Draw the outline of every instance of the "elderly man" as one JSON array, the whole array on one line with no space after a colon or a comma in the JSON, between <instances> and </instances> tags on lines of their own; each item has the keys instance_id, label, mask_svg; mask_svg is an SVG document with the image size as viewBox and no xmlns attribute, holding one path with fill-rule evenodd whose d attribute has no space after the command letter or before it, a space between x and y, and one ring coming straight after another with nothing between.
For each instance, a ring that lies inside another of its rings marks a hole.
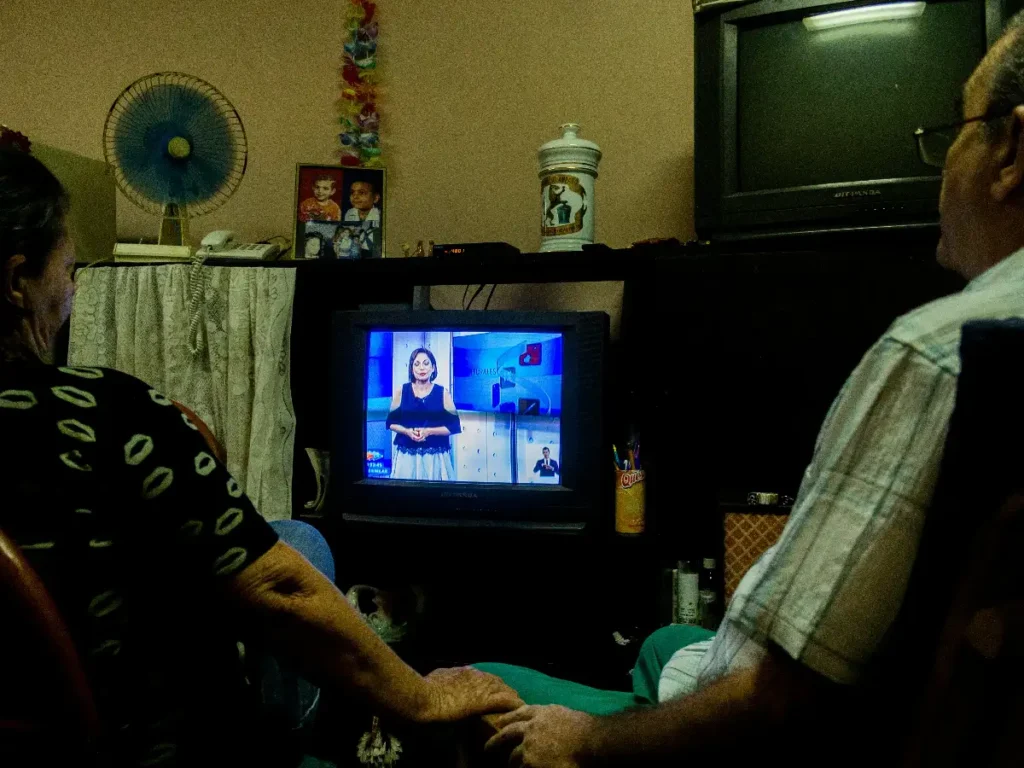
<instances>
[{"instance_id":1,"label":"elderly man","mask_svg":"<svg viewBox=\"0 0 1024 768\"><path fill-rule=\"evenodd\" d=\"M870 350L844 386L825 421L790 520L779 541L744 577L717 636L689 675L686 669L687 652L674 657L678 697L651 709L598 719L560 707L524 707L503 717L489 747L513 746L512 763L527 766L638 765L711 753L724 762L755 737L785 723L794 711L822 711L845 696L875 655L901 604L936 480L959 374L958 349L962 324L972 320L1024 317L1024 16L1017 15L963 88L963 119L953 132L924 131L919 140L923 160L944 169L940 207L942 236L937 252L940 263L972 281L962 293L936 301L900 318ZM787 761L807 749L811 734L804 732L801 739L787 739ZM827 762L854 746L845 743Z\"/></svg>"}]
</instances>

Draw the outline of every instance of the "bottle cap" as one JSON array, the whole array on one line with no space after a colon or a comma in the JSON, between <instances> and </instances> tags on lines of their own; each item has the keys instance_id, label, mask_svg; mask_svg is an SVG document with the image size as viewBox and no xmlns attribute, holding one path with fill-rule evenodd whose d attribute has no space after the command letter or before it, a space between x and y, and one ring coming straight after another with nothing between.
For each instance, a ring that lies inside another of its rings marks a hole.
<instances>
[{"instance_id":1,"label":"bottle cap","mask_svg":"<svg viewBox=\"0 0 1024 768\"><path fill-rule=\"evenodd\" d=\"M716 566L716 560L713 558L703 558L703 569L713 570Z\"/></svg>"}]
</instances>

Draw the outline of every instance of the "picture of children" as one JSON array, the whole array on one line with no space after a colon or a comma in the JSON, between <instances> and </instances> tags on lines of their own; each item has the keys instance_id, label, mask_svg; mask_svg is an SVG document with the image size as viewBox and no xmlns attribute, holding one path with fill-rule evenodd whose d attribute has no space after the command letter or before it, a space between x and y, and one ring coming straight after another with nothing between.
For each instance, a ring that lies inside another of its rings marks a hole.
<instances>
[{"instance_id":1,"label":"picture of children","mask_svg":"<svg viewBox=\"0 0 1024 768\"><path fill-rule=\"evenodd\" d=\"M386 171L382 168L351 167L299 164L296 176L295 227L296 258L339 259L382 258L385 248L385 225ZM310 237L315 231L320 237Z\"/></svg>"},{"instance_id":2,"label":"picture of children","mask_svg":"<svg viewBox=\"0 0 1024 768\"><path fill-rule=\"evenodd\" d=\"M311 197L304 199L299 206L299 220L303 222L314 221L341 221L341 207L333 198L337 196L337 183L333 174L321 173L315 176L309 188L312 193Z\"/></svg>"},{"instance_id":3,"label":"picture of children","mask_svg":"<svg viewBox=\"0 0 1024 768\"><path fill-rule=\"evenodd\" d=\"M352 227L351 237L358 239L359 258L381 258L382 252L383 218L382 201L383 171L371 169L345 169L344 175L345 187L348 193L348 205L343 212L342 223Z\"/></svg>"}]
</instances>

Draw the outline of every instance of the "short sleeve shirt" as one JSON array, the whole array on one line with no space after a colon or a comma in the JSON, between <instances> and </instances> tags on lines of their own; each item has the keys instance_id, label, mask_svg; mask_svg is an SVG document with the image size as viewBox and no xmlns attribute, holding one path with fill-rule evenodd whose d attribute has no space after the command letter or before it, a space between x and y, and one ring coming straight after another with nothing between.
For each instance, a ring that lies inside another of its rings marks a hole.
<instances>
[{"instance_id":1,"label":"short sleeve shirt","mask_svg":"<svg viewBox=\"0 0 1024 768\"><path fill-rule=\"evenodd\" d=\"M699 665L697 686L701 688L730 671L755 665L772 644L826 677L840 683L856 683L900 609L937 478L960 371L959 346L962 324L974 320L1024 318L1024 249L976 277L963 292L935 301L901 317L867 353L841 390L824 423L789 520L781 536L741 580L719 632Z\"/></svg>"},{"instance_id":2,"label":"short sleeve shirt","mask_svg":"<svg viewBox=\"0 0 1024 768\"><path fill-rule=\"evenodd\" d=\"M5 491L0 507L0 526L17 544L39 574L68 625L86 669L117 764L175 765L196 763L186 755L216 751L216 741L234 739L245 722L244 703L249 700L236 642L241 638L217 602L217 584L242 571L276 543L276 534L254 509L238 483L215 458L194 425L167 397L135 378L109 369L11 363L0 366L0 473Z\"/></svg>"}]
</instances>

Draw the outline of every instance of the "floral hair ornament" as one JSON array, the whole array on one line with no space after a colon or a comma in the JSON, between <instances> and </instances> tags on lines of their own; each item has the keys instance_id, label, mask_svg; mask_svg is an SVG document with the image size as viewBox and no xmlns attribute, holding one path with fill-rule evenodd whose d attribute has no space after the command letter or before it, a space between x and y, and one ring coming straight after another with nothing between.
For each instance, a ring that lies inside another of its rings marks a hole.
<instances>
[{"instance_id":1,"label":"floral hair ornament","mask_svg":"<svg viewBox=\"0 0 1024 768\"><path fill-rule=\"evenodd\" d=\"M0 150L13 150L30 154L32 142L24 134L9 128L5 125L0 124Z\"/></svg>"}]
</instances>

